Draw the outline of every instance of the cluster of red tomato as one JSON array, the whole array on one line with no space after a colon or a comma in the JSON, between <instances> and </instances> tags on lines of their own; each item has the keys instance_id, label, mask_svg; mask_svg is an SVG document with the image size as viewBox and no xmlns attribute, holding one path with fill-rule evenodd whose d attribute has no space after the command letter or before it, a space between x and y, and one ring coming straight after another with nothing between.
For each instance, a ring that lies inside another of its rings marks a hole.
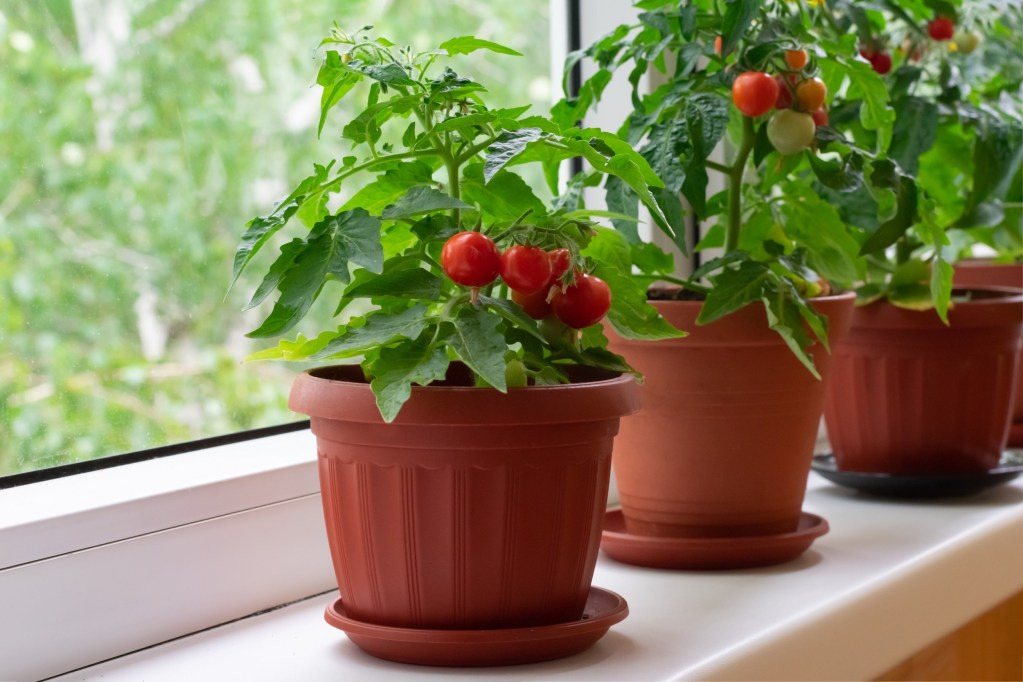
<instances>
[{"instance_id":1,"label":"cluster of red tomato","mask_svg":"<svg viewBox=\"0 0 1023 682\"><path fill-rule=\"evenodd\" d=\"M785 50L785 61L788 68L785 73L774 76L764 72L752 71L742 73L734 80L732 88L732 99L737 108L748 117L762 116L774 109L775 113L768 122L767 135L772 144L782 155L795 153L809 147L813 142L817 126L827 124L828 116L825 107L827 88L824 82L816 77L804 77L802 72L808 61L807 51L801 49Z\"/></svg>"},{"instance_id":2,"label":"cluster of red tomato","mask_svg":"<svg viewBox=\"0 0 1023 682\"><path fill-rule=\"evenodd\" d=\"M552 314L569 327L580 329L596 324L607 314L611 305L611 292L607 284L597 276L577 271L569 283L564 281L571 264L571 255L568 249L560 248L548 251L536 246L516 244L502 252L490 238L479 232L459 232L447 240L441 252L441 264L447 276L457 284L477 288L491 284L500 276L512 292L512 297L531 318L541 320Z\"/></svg>"},{"instance_id":3,"label":"cluster of red tomato","mask_svg":"<svg viewBox=\"0 0 1023 682\"><path fill-rule=\"evenodd\" d=\"M869 62L875 72L883 76L890 72L893 65L892 56L881 48L876 46L862 46L859 51L860 55ZM948 41L954 38L956 25L952 18L940 16L931 20L927 25L927 34L933 41ZM956 47L967 54L973 51L979 43L979 36L974 33L966 33L956 40L961 44ZM901 49L914 61L920 60L923 53L923 46L907 38Z\"/></svg>"}]
</instances>

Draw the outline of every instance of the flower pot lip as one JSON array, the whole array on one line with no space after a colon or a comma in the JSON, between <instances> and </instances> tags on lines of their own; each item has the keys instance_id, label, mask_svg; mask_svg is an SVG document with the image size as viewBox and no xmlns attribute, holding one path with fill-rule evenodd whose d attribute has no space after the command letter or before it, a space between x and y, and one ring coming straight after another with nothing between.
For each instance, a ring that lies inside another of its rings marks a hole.
<instances>
[{"instance_id":1,"label":"flower pot lip","mask_svg":"<svg viewBox=\"0 0 1023 682\"><path fill-rule=\"evenodd\" d=\"M948 310L949 327L978 327L1023 324L1023 289L994 286L971 286L953 288L953 301ZM878 300L856 308L853 327L866 323L872 326L896 328L947 328L934 309L914 310L898 307L885 300ZM956 301L955 297L970 293L970 299Z\"/></svg>"},{"instance_id":2,"label":"flower pot lip","mask_svg":"<svg viewBox=\"0 0 1023 682\"><path fill-rule=\"evenodd\" d=\"M807 299L808 302L819 304L826 304L834 302L843 302L855 298L855 292L849 291L843 291L824 296L820 296ZM655 306L685 307L698 308L702 306L704 302L703 300L670 300L648 299L649 303ZM662 287L662 289L669 290L679 289L681 287ZM752 307L757 308L756 304L751 304L748 308Z\"/></svg>"},{"instance_id":3,"label":"flower pot lip","mask_svg":"<svg viewBox=\"0 0 1023 682\"><path fill-rule=\"evenodd\" d=\"M402 407L392 424L433 424L470 425L524 423L536 424L584 422L621 417L638 411L641 405L639 386L632 375L585 367L569 368L573 383L556 385L510 388L506 394L495 389L463 385L444 385L412 386L410 399ZM312 417L347 421L384 424L370 386L363 378L359 365L333 365L306 370L295 377L289 400L289 409ZM452 363L455 373L464 371L464 365Z\"/></svg>"}]
</instances>

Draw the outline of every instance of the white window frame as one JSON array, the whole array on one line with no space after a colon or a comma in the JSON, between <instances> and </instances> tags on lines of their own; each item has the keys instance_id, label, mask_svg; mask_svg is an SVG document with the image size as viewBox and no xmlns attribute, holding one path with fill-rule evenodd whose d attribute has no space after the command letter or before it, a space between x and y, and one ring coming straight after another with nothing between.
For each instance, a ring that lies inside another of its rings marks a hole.
<instances>
[{"instance_id":1,"label":"white window frame","mask_svg":"<svg viewBox=\"0 0 1023 682\"><path fill-rule=\"evenodd\" d=\"M314 438L307 429L221 445L0 490L0 679L38 679L54 676L336 588L321 513ZM599 11L583 0L551 0L552 81L561 84L561 65L568 50L567 19L570 1L582 16L580 43L586 46L618 24L636 16L629 0L601 5ZM629 97L609 96L588 124L612 127L626 115Z\"/></svg>"}]
</instances>

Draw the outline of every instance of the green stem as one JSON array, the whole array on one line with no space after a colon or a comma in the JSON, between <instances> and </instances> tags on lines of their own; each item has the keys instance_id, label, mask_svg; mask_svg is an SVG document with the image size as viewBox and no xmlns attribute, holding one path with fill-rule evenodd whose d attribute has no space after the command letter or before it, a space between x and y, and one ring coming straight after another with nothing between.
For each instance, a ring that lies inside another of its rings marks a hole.
<instances>
[{"instance_id":1,"label":"green stem","mask_svg":"<svg viewBox=\"0 0 1023 682\"><path fill-rule=\"evenodd\" d=\"M727 219L725 249L726 253L732 252L738 248L742 223L741 212L741 201L742 183L746 164L755 142L755 130L752 118L743 116L743 132L740 146L735 160L728 172L729 182L728 197L729 203Z\"/></svg>"}]
</instances>

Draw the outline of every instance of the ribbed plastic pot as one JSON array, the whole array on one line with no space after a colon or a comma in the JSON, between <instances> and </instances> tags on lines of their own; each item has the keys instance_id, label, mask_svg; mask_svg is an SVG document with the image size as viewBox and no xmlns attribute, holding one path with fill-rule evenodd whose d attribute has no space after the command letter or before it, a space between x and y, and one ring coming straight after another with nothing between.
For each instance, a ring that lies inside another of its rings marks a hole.
<instances>
[{"instance_id":1,"label":"ribbed plastic pot","mask_svg":"<svg viewBox=\"0 0 1023 682\"><path fill-rule=\"evenodd\" d=\"M972 300L957 302L948 314L949 326L944 325L934 311L909 311L881 301L855 309L850 334L835 347L832 380L825 408L826 428L839 470L910 475L940 473L981 473L996 467L1006 446L1023 325L1023 293L974 290Z\"/></svg>"},{"instance_id":2,"label":"ribbed plastic pot","mask_svg":"<svg viewBox=\"0 0 1023 682\"><path fill-rule=\"evenodd\" d=\"M670 323L690 333L686 338L651 342L622 339L608 329L611 349L623 355L644 376L642 411L623 420L614 455L614 467L627 532L639 535L693 537L738 537L791 532L798 524L820 421L830 357L818 343L811 353L824 380L820 382L799 362L777 334L770 330L762 305L748 306L707 326L694 324L703 303L687 301L650 301ZM811 304L829 319L831 342L845 333L855 297L851 293L814 299Z\"/></svg>"},{"instance_id":3,"label":"ribbed plastic pot","mask_svg":"<svg viewBox=\"0 0 1023 682\"><path fill-rule=\"evenodd\" d=\"M339 589L348 616L367 623L408 628L506 628L569 622L581 618L590 589L606 505L612 445L621 417L639 409L639 395L633 377L579 371L568 385L511 389L506 395L492 389L453 385L416 386L393 424L383 422L359 367L327 367L297 376L288 402L292 410L309 416L319 452L319 469L326 528Z\"/></svg>"},{"instance_id":4,"label":"ribbed plastic pot","mask_svg":"<svg viewBox=\"0 0 1023 682\"><path fill-rule=\"evenodd\" d=\"M955 264L953 284L958 287L966 288L975 287L1005 287L1023 291L1023 263L1004 264L982 259L970 259ZM1023 447L1023 357L1017 362L1016 383L1016 396L1012 413L1012 424L1007 445L1011 447Z\"/></svg>"}]
</instances>

